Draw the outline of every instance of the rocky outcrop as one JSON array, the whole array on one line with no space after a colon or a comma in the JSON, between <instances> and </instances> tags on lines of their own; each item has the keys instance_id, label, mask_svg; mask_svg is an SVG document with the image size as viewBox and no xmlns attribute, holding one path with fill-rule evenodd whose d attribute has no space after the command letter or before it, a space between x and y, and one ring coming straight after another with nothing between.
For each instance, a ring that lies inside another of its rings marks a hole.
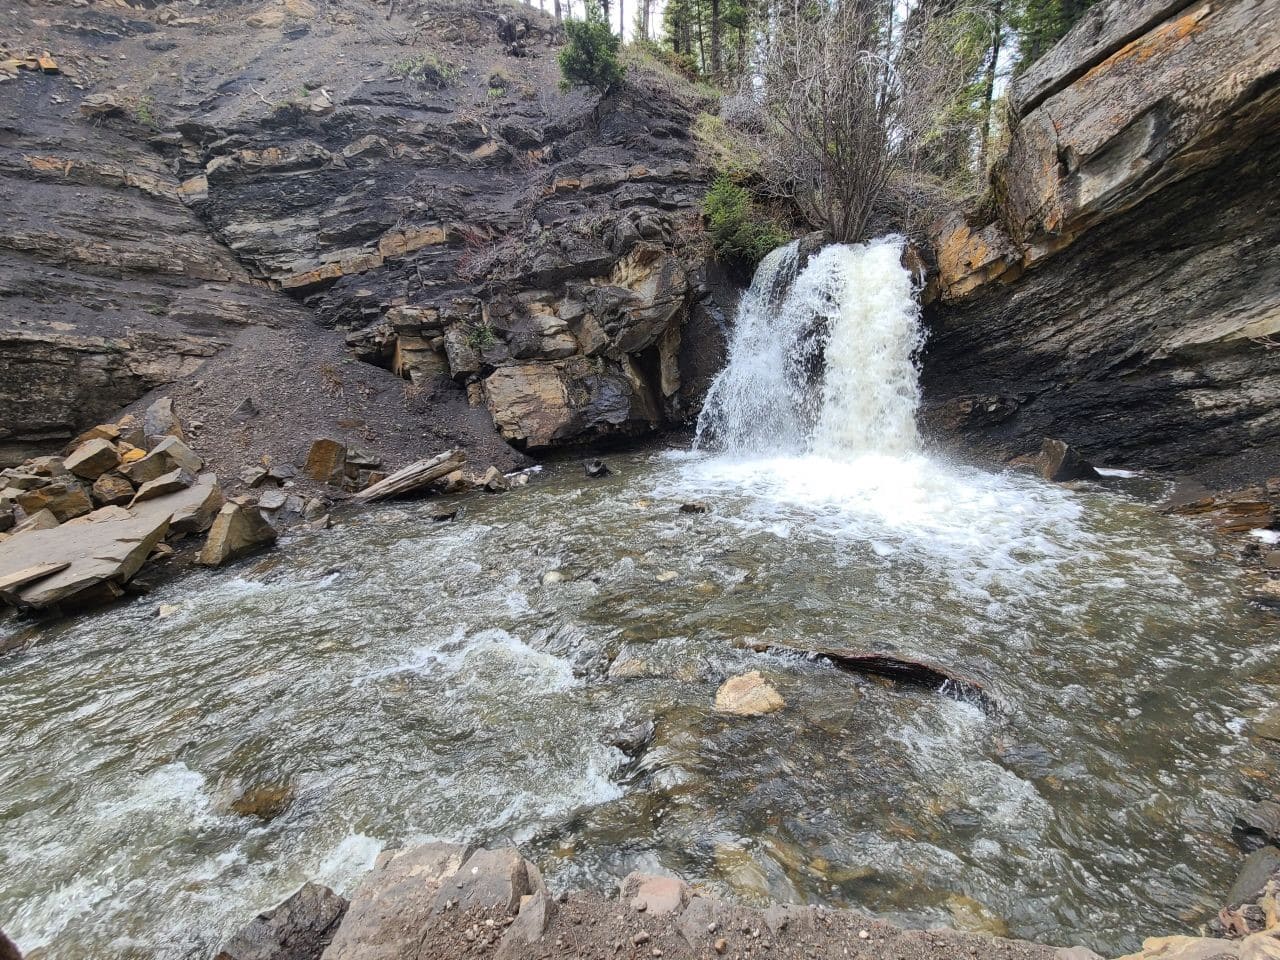
<instances>
[{"instance_id":1,"label":"rocky outcrop","mask_svg":"<svg viewBox=\"0 0 1280 960\"><path fill-rule=\"evenodd\" d=\"M115 415L119 409L156 387L190 375L248 325L278 322L272 300L182 203L177 180L163 161L130 132L92 122L78 112L79 93L66 75L29 72L0 86L0 234L0 287L6 308L0 313L0 407L7 412L0 425L0 466L60 447L87 426Z\"/></svg>"},{"instance_id":2,"label":"rocky outcrop","mask_svg":"<svg viewBox=\"0 0 1280 960\"><path fill-rule=\"evenodd\" d=\"M493 433L526 450L647 431L690 417L723 350L719 285L696 240L705 174L694 165L689 129L698 94L647 69L631 69L626 86L603 103L583 92L558 93L557 31L531 7L516 14L500 3L396 4L357 13L305 2L282 5L210 0L180 17L165 4L93 8L93 31L80 29L87 13L58 3L15 25L8 47L56 53L59 72L22 69L0 78L0 98L16 117L0 144L0 242L18 254L6 282L13 330L0 329L1 400L19 404L0 453L13 462L67 438L162 384L204 423L202 445L216 470L233 473L247 460L302 461L268 420L275 416L403 463L456 444L507 470L521 461L492 447ZM379 370L357 373L335 357L334 344ZM239 465L223 452L238 446Z\"/></svg>"},{"instance_id":3,"label":"rocky outcrop","mask_svg":"<svg viewBox=\"0 0 1280 960\"><path fill-rule=\"evenodd\" d=\"M927 414L935 427L977 441L1003 457L1030 452L1045 435L1066 438L1092 459L1157 467L1198 467L1249 472L1280 446L1280 415L1271 399L1280 391L1280 208L1274 185L1280 173L1280 36L1270 26L1280 14L1276 0L1233 0L1213 5L1164 0L1112 0L1094 7L1060 44L1012 85L1013 129L1008 152L994 176L994 217L969 223L959 216L935 226L939 297L926 311L930 330L923 370Z\"/></svg>"}]
</instances>

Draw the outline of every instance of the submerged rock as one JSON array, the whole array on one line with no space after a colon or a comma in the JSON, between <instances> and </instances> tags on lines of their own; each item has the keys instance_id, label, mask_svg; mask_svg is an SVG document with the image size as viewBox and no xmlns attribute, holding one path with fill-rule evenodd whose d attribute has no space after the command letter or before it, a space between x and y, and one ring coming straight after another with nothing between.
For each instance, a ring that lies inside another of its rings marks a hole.
<instances>
[{"instance_id":1,"label":"submerged rock","mask_svg":"<svg viewBox=\"0 0 1280 960\"><path fill-rule=\"evenodd\" d=\"M327 887L313 883L307 883L278 906L259 915L225 944L213 960L319 960L331 941L348 909L348 902Z\"/></svg>"},{"instance_id":2,"label":"submerged rock","mask_svg":"<svg viewBox=\"0 0 1280 960\"><path fill-rule=\"evenodd\" d=\"M288 783L260 785L247 789L234 799L229 805L230 810L239 816L252 817L269 822L284 813L292 804L296 795L293 785Z\"/></svg>"},{"instance_id":3,"label":"submerged rock","mask_svg":"<svg viewBox=\"0 0 1280 960\"><path fill-rule=\"evenodd\" d=\"M758 670L730 678L718 689L715 698L715 708L717 712L741 716L756 716L781 710L785 706L785 702L775 689L766 682Z\"/></svg>"},{"instance_id":4,"label":"submerged rock","mask_svg":"<svg viewBox=\"0 0 1280 960\"><path fill-rule=\"evenodd\" d=\"M1232 833L1238 844L1247 851L1253 851L1267 845L1280 843L1280 804L1273 800L1265 800L1254 804L1236 817L1232 827Z\"/></svg>"},{"instance_id":5,"label":"submerged rock","mask_svg":"<svg viewBox=\"0 0 1280 960\"><path fill-rule=\"evenodd\" d=\"M604 461L599 459L591 459L584 462L584 472L587 477L592 478L602 478L610 475L612 471Z\"/></svg>"}]
</instances>

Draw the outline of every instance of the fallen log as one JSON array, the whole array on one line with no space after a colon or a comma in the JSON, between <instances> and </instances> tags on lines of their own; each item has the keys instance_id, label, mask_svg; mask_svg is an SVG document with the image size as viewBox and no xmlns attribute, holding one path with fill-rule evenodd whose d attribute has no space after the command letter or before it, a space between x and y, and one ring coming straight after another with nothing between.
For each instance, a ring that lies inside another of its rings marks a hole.
<instances>
[{"instance_id":1,"label":"fallen log","mask_svg":"<svg viewBox=\"0 0 1280 960\"><path fill-rule=\"evenodd\" d=\"M373 502L414 492L462 467L466 460L465 453L460 449L456 448L426 460L418 461L407 466L356 494L354 500Z\"/></svg>"},{"instance_id":2,"label":"fallen log","mask_svg":"<svg viewBox=\"0 0 1280 960\"><path fill-rule=\"evenodd\" d=\"M803 648L771 643L766 649L772 652L788 653L827 660L840 669L850 672L881 676L906 684L925 687L962 702L978 704L986 713L998 712L998 704L981 683L936 664L886 653L870 652L828 647Z\"/></svg>"}]
</instances>

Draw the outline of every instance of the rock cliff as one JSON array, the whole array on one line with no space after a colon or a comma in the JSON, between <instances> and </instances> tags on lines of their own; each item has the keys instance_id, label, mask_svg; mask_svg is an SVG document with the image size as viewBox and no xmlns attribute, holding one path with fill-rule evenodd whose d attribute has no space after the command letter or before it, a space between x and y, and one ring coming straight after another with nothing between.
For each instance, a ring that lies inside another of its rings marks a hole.
<instances>
[{"instance_id":1,"label":"rock cliff","mask_svg":"<svg viewBox=\"0 0 1280 960\"><path fill-rule=\"evenodd\" d=\"M1200 471L1216 479L1265 474L1280 447L1280 234L1280 38L1277 0L1188 3L1177 0L1114 0L1094 7L1057 47L1014 82L1011 93L1012 133L1008 149L993 178L996 193L986 218L953 218L934 227L939 296L929 309L924 376L927 415L934 425L1007 458L1034 449L1043 435L1064 437L1099 462Z\"/></svg>"},{"instance_id":2,"label":"rock cliff","mask_svg":"<svg viewBox=\"0 0 1280 960\"><path fill-rule=\"evenodd\" d=\"M555 25L530 8L499 2L424 5L347 0L250 3L221 0L200 5L31 3L5 16L18 19L0 51L0 96L10 117L0 142L1 243L16 254L0 270L8 305L0 338L1 398L18 411L0 440L0 457L11 462L51 448L164 383L186 415L200 417L212 461L229 445L240 458L299 456L315 433L339 434L375 449L413 445L417 435L489 448L487 459L502 464L496 435L524 451L645 432L688 418L720 357L723 318L700 241L698 204L706 185L687 132L700 95L687 83L639 60L630 65L625 86L604 100L581 92L559 92ZM245 399L295 429L299 446L281 451L282 431L235 414Z\"/></svg>"}]
</instances>

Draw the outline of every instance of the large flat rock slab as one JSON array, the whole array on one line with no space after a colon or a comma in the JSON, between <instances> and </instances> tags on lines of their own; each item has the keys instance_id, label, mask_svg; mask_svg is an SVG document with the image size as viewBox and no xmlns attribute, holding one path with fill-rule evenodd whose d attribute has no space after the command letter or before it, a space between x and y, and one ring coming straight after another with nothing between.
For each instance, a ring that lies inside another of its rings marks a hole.
<instances>
[{"instance_id":1,"label":"large flat rock slab","mask_svg":"<svg viewBox=\"0 0 1280 960\"><path fill-rule=\"evenodd\" d=\"M153 550L177 524L185 530L197 530L208 514L213 501L220 501L216 477L207 473L189 488L155 498L128 508L117 506L104 507L53 528L28 530L0 544L0 583L10 582L4 596L20 606L39 610L58 604L78 605L119 595L119 588L136 574ZM33 577L32 571L42 567L45 573Z\"/></svg>"}]
</instances>

